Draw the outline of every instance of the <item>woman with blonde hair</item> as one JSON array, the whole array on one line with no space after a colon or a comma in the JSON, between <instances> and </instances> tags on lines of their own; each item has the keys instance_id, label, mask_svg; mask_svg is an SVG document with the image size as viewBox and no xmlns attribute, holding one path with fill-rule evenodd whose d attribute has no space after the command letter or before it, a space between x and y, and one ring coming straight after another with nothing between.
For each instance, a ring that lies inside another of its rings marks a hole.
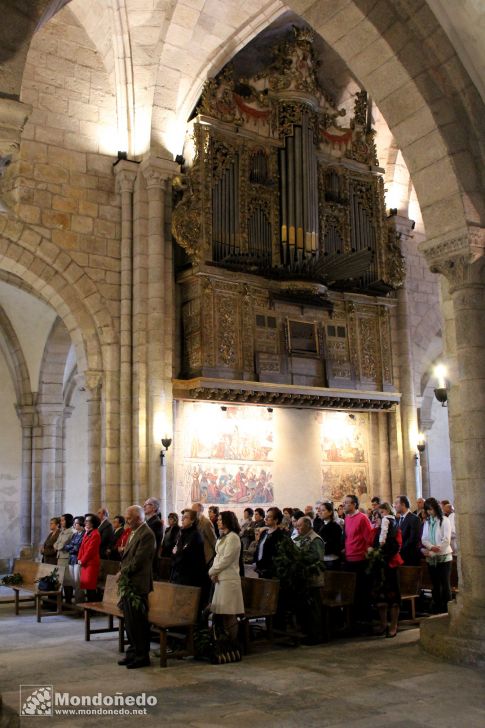
<instances>
[{"instance_id":1,"label":"woman with blonde hair","mask_svg":"<svg viewBox=\"0 0 485 728\"><path fill-rule=\"evenodd\" d=\"M231 511L222 511L219 515L218 524L221 535L216 544L216 554L212 565L209 571L209 577L215 586L211 606L215 624L222 628L234 643L237 639L238 626L237 621L237 615L244 613L244 606L240 574L241 542L239 535L240 528L236 515Z\"/></svg>"}]
</instances>

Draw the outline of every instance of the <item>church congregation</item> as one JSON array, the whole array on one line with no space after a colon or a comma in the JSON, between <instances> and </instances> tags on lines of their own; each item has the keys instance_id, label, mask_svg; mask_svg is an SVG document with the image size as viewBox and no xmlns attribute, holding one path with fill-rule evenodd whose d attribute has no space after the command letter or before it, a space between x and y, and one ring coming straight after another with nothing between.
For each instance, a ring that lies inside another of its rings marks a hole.
<instances>
[{"instance_id":1,"label":"church congregation","mask_svg":"<svg viewBox=\"0 0 485 728\"><path fill-rule=\"evenodd\" d=\"M206 518L203 503L195 503L180 514L169 513L167 527L162 523L158 498L148 498L142 506L130 506L124 516L116 515L111 522L107 508L73 518L69 513L51 519L49 533L41 549L42 561L65 571L62 587L65 605L103 601L103 590L99 588L99 573L102 558L120 563L118 579L124 577L141 601L135 607L119 588L129 645L127 655L119 663L130 668L150 665L150 634L148 622L148 597L156 580L200 588L197 620L199 630L208 624L209 614L214 642L224 640L240 651L238 618L244 617L245 608L241 580L247 576L277 581L280 586L274 625L283 635L297 628L307 643L315 644L330 636L323 631L324 606L316 596L324 585L326 571L355 575L350 633L396 637L401 609L400 576L402 567L424 571L423 585L430 581L431 600L423 601L425 611L435 614L445 613L452 596L450 577L456 545L452 504L431 498L418 500L412 512L408 496L399 496L392 505L375 496L369 509L360 508L357 496L348 494L341 505L326 501L301 509L294 507L246 508L240 523L232 511L210 506ZM288 568L303 568L299 561L303 554L306 559L306 569L302 573L305 583L292 600L288 590L295 586L285 578ZM302 602L295 608L295 597Z\"/></svg>"}]
</instances>

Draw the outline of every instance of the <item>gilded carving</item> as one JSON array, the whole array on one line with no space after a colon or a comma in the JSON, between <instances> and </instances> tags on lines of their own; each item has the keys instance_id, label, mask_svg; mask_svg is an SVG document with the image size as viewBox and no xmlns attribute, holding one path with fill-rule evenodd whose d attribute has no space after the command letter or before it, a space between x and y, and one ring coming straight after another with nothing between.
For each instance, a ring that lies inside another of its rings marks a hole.
<instances>
[{"instance_id":1,"label":"gilded carving","mask_svg":"<svg viewBox=\"0 0 485 728\"><path fill-rule=\"evenodd\" d=\"M359 318L360 365L361 379L376 382L378 370L377 333L376 320L372 318Z\"/></svg>"},{"instance_id":2,"label":"gilded carving","mask_svg":"<svg viewBox=\"0 0 485 728\"><path fill-rule=\"evenodd\" d=\"M204 278L202 282L202 327L203 357L204 365L210 368L216 367L215 342L214 298L213 288L209 279Z\"/></svg>"},{"instance_id":3,"label":"gilded carving","mask_svg":"<svg viewBox=\"0 0 485 728\"><path fill-rule=\"evenodd\" d=\"M327 349L331 363L332 377L350 379L351 377L351 365L349 360L348 343L346 339L327 338Z\"/></svg>"},{"instance_id":4,"label":"gilded carving","mask_svg":"<svg viewBox=\"0 0 485 728\"><path fill-rule=\"evenodd\" d=\"M217 300L218 323L217 327L218 345L218 357L221 363L228 367L234 368L237 364L237 302L235 298L226 296L219 296Z\"/></svg>"},{"instance_id":5,"label":"gilded carving","mask_svg":"<svg viewBox=\"0 0 485 728\"><path fill-rule=\"evenodd\" d=\"M394 223L388 221L387 254L387 271L386 280L393 289L400 288L404 284L406 275L406 265L405 260L401 252L400 237L400 233L397 231Z\"/></svg>"},{"instance_id":6,"label":"gilded carving","mask_svg":"<svg viewBox=\"0 0 485 728\"><path fill-rule=\"evenodd\" d=\"M389 324L389 314L387 308L384 306L379 306L379 335L381 352L382 374L383 383L389 384L393 382L392 369L392 363L391 346Z\"/></svg>"}]
</instances>

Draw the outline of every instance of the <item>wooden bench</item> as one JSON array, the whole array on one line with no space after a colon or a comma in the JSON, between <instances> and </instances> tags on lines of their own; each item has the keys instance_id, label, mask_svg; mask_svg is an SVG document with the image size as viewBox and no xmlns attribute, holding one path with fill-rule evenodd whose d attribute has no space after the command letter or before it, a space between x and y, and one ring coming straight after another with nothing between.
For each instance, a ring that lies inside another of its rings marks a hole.
<instances>
[{"instance_id":1,"label":"wooden bench","mask_svg":"<svg viewBox=\"0 0 485 728\"><path fill-rule=\"evenodd\" d=\"M280 585L279 580L246 577L242 577L241 581L245 611L242 619L244 647L246 654L249 650L250 634L250 621L256 619L265 619L268 640L273 643L273 618L277 611Z\"/></svg>"},{"instance_id":2,"label":"wooden bench","mask_svg":"<svg viewBox=\"0 0 485 728\"><path fill-rule=\"evenodd\" d=\"M171 630L186 629L186 655L194 655L194 631L198 618L201 589L199 587L185 586L162 581L154 583L154 591L149 594L149 608L148 619L150 624L159 630L160 650L160 667L167 667L167 633Z\"/></svg>"},{"instance_id":3,"label":"wooden bench","mask_svg":"<svg viewBox=\"0 0 485 728\"><path fill-rule=\"evenodd\" d=\"M22 577L22 583L18 585L7 585L14 591L15 597L15 614L18 615L21 607L20 603L29 602L34 602L36 610L37 622L41 622L41 617L62 613L62 586L64 575L64 567L57 567L51 564L43 564L29 560L19 559L15 559L12 573L19 573ZM38 589L38 585L36 582L40 579L50 575L56 567L58 570L59 588L55 590L43 591ZM42 609L42 599L46 597L55 597L56 607L56 611L46 611ZM20 591L32 593L32 597L25 594L20 597ZM22 605L22 609L31 605L26 605Z\"/></svg>"},{"instance_id":4,"label":"wooden bench","mask_svg":"<svg viewBox=\"0 0 485 728\"><path fill-rule=\"evenodd\" d=\"M335 609L343 610L345 619L344 629L350 629L352 616L352 608L354 604L356 583L356 574L351 572L328 570L324 572L324 585L319 588L320 592L321 603L324 611L324 626L326 638L330 639L330 627L331 611Z\"/></svg>"},{"instance_id":5,"label":"wooden bench","mask_svg":"<svg viewBox=\"0 0 485 728\"><path fill-rule=\"evenodd\" d=\"M106 581L108 575L115 575L119 572L120 568L120 561L101 559L100 564L100 568L97 583L97 589L101 591L104 590Z\"/></svg>"},{"instance_id":6,"label":"wooden bench","mask_svg":"<svg viewBox=\"0 0 485 728\"><path fill-rule=\"evenodd\" d=\"M124 616L123 611L118 608L118 603L120 599L118 592L118 585L116 579L116 575L108 574L105 581L103 599L101 602L92 602L84 603L79 605L84 609L85 629L85 640L90 641L92 634L112 632L118 632L119 648L119 652L124 652ZM91 617L95 614L103 614L108 616L108 628L102 628L92 629L91 624ZM114 620L115 616L118 620L118 626L114 627Z\"/></svg>"},{"instance_id":7,"label":"wooden bench","mask_svg":"<svg viewBox=\"0 0 485 728\"><path fill-rule=\"evenodd\" d=\"M416 607L415 602L420 596L422 581L422 566L399 566L398 569L399 581L401 596L401 601L410 601L411 611L411 620L416 623Z\"/></svg>"}]
</instances>

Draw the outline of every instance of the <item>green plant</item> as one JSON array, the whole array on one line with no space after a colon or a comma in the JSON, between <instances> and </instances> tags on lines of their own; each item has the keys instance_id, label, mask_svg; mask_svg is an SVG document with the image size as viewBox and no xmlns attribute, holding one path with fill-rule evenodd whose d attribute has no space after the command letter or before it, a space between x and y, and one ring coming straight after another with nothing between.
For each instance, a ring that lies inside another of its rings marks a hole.
<instances>
[{"instance_id":1,"label":"green plant","mask_svg":"<svg viewBox=\"0 0 485 728\"><path fill-rule=\"evenodd\" d=\"M45 576L41 577L35 581L39 586L39 590L46 591L54 591L58 590L60 586L59 575L59 571L56 566L51 573Z\"/></svg>"},{"instance_id":2,"label":"green plant","mask_svg":"<svg viewBox=\"0 0 485 728\"><path fill-rule=\"evenodd\" d=\"M19 585L23 583L23 576L19 573L12 573L14 574L4 576L0 583L5 586Z\"/></svg>"},{"instance_id":3,"label":"green plant","mask_svg":"<svg viewBox=\"0 0 485 728\"><path fill-rule=\"evenodd\" d=\"M121 572L118 582L118 592L121 599L125 599L129 602L133 609L140 609L142 605L142 600L140 595L135 590L129 576L125 573Z\"/></svg>"},{"instance_id":4,"label":"green plant","mask_svg":"<svg viewBox=\"0 0 485 728\"><path fill-rule=\"evenodd\" d=\"M323 561L312 551L310 543L304 543L297 547L291 539L286 538L281 541L274 559L274 564L277 576L280 580L281 588L286 591L292 593L300 598L308 593L310 589L314 586L314 578L318 576L326 570Z\"/></svg>"},{"instance_id":5,"label":"green plant","mask_svg":"<svg viewBox=\"0 0 485 728\"><path fill-rule=\"evenodd\" d=\"M385 580L385 571L386 561L381 548L369 548L366 554L366 559L367 563L366 570L366 574L370 575L373 579L374 589L379 589Z\"/></svg>"}]
</instances>

